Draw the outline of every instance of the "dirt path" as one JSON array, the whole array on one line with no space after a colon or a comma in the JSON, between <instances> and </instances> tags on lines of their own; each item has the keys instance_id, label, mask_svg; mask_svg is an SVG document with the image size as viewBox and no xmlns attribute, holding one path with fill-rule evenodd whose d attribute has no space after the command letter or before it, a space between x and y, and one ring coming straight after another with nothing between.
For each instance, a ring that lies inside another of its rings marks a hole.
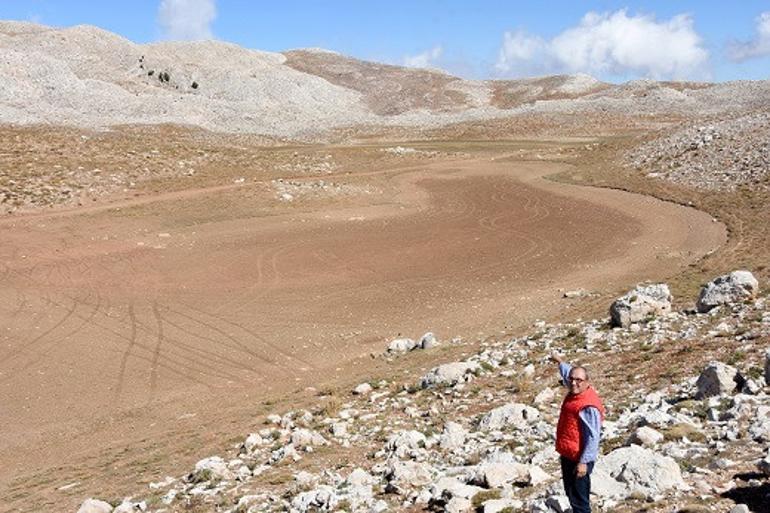
<instances>
[{"instance_id":1,"label":"dirt path","mask_svg":"<svg viewBox=\"0 0 770 513\"><path fill-rule=\"evenodd\" d=\"M542 178L564 168L563 164L485 160L434 163L386 172L362 170L361 175L398 191L395 196L377 197L368 206L333 204L321 210L245 218L215 206L224 191L236 202L251 203L250 186L188 191L77 211L3 220L0 227L0 389L3 399L3 420L0 426L0 489L15 479L11 494L49 493L78 476L98 482L85 467L38 485L22 478L120 446L189 428L182 419L193 417L201 424L228 421L220 417L229 405L351 375L350 361L384 349L386 341L400 333L414 337L432 329L443 339L501 329L565 311L560 290L578 287L606 292L644 280L668 277L725 241L725 229L701 212L630 193L563 185ZM216 220L190 222L190 211L210 208Z\"/></svg>"}]
</instances>

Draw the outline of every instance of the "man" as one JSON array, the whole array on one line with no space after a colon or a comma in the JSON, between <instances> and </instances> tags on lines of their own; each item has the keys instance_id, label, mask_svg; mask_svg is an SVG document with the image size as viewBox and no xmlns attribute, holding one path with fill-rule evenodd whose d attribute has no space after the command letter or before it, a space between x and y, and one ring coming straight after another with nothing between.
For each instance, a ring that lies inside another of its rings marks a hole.
<instances>
[{"instance_id":1,"label":"man","mask_svg":"<svg viewBox=\"0 0 770 513\"><path fill-rule=\"evenodd\" d=\"M567 386L569 390L562 403L556 437L556 449L560 456L564 488L574 513L590 513L590 476L598 453L602 422L604 418L604 408L601 400L590 383L588 374L585 368L568 364L558 355L553 355L552 360L558 364L562 380Z\"/></svg>"}]
</instances>

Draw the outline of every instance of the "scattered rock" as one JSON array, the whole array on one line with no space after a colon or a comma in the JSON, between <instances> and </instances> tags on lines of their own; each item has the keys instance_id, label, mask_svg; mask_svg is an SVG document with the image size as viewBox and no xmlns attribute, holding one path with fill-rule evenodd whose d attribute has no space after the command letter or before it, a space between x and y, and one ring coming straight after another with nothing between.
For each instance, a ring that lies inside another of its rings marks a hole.
<instances>
[{"instance_id":1,"label":"scattered rock","mask_svg":"<svg viewBox=\"0 0 770 513\"><path fill-rule=\"evenodd\" d=\"M373 389L373 387L368 383L362 383L358 385L353 389L353 394L358 395L366 395L370 393Z\"/></svg>"},{"instance_id":2,"label":"scattered rock","mask_svg":"<svg viewBox=\"0 0 770 513\"><path fill-rule=\"evenodd\" d=\"M706 284L701 290L696 305L698 312L705 313L718 306L727 304L731 304L755 297L759 290L758 282L751 272L742 270L740 271L735 271L727 275L720 276L714 280Z\"/></svg>"},{"instance_id":3,"label":"scattered rock","mask_svg":"<svg viewBox=\"0 0 770 513\"><path fill-rule=\"evenodd\" d=\"M652 446L663 441L664 435L658 431L648 426L642 426L637 429L630 438L630 443L646 446Z\"/></svg>"},{"instance_id":4,"label":"scattered rock","mask_svg":"<svg viewBox=\"0 0 770 513\"><path fill-rule=\"evenodd\" d=\"M696 398L699 399L731 393L735 390L739 380L739 373L735 368L717 361L713 361L703 370L696 383L697 391Z\"/></svg>"},{"instance_id":5,"label":"scattered rock","mask_svg":"<svg viewBox=\"0 0 770 513\"><path fill-rule=\"evenodd\" d=\"M475 362L455 362L441 365L433 369L421 378L420 384L422 388L427 388L432 386L441 385L453 386L459 383L469 381L481 368L479 364Z\"/></svg>"},{"instance_id":6,"label":"scattered rock","mask_svg":"<svg viewBox=\"0 0 770 513\"><path fill-rule=\"evenodd\" d=\"M540 415L537 409L531 407L520 403L510 403L494 409L484 415L479 423L479 429L486 431L504 429L505 427L523 425L534 422L539 419Z\"/></svg>"},{"instance_id":7,"label":"scattered rock","mask_svg":"<svg viewBox=\"0 0 770 513\"><path fill-rule=\"evenodd\" d=\"M426 332L421 338L419 342L419 347L424 350L432 348L438 345L438 340L432 332Z\"/></svg>"},{"instance_id":8,"label":"scattered rock","mask_svg":"<svg viewBox=\"0 0 770 513\"><path fill-rule=\"evenodd\" d=\"M633 494L638 494L651 497L672 488L685 489L686 485L682 477L679 466L673 458L656 453L649 449L636 445L617 449L598 459L594 471L592 482L593 491L598 495L606 497L626 498Z\"/></svg>"},{"instance_id":9,"label":"scattered rock","mask_svg":"<svg viewBox=\"0 0 770 513\"><path fill-rule=\"evenodd\" d=\"M213 456L199 461L196 463L194 471L190 475L188 480L194 483L215 480L226 480L233 479L234 476L224 459L218 456Z\"/></svg>"},{"instance_id":10,"label":"scattered rock","mask_svg":"<svg viewBox=\"0 0 770 513\"><path fill-rule=\"evenodd\" d=\"M650 317L668 314L671 310L671 303L672 297L667 284L656 284L652 285L640 285L612 303L610 310L612 325L625 328L632 324L648 320Z\"/></svg>"},{"instance_id":11,"label":"scattered rock","mask_svg":"<svg viewBox=\"0 0 770 513\"><path fill-rule=\"evenodd\" d=\"M411 351L417 347L417 343L413 339L407 338L398 338L393 340L389 343L387 351L390 353L403 353Z\"/></svg>"},{"instance_id":12,"label":"scattered rock","mask_svg":"<svg viewBox=\"0 0 770 513\"><path fill-rule=\"evenodd\" d=\"M443 431L439 438L439 445L443 450L452 451L462 448L466 440L468 433L463 426L455 422L449 422L445 423Z\"/></svg>"},{"instance_id":13,"label":"scattered rock","mask_svg":"<svg viewBox=\"0 0 770 513\"><path fill-rule=\"evenodd\" d=\"M87 498L81 505L77 512L78 513L112 513L113 507L108 503L104 501L91 498Z\"/></svg>"}]
</instances>

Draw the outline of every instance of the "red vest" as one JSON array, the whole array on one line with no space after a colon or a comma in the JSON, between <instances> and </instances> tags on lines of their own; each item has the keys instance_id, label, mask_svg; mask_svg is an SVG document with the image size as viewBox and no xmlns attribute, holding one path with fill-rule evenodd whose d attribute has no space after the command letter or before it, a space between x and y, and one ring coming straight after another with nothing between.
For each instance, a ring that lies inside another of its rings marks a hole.
<instances>
[{"instance_id":1,"label":"red vest","mask_svg":"<svg viewBox=\"0 0 770 513\"><path fill-rule=\"evenodd\" d=\"M556 440L556 451L562 456L572 461L578 462L583 445L579 423L579 412L584 408L591 406L597 408L600 413L602 421L604 420L605 411L601 400L593 388L589 386L584 392L576 395L568 394L562 403L560 415L557 427Z\"/></svg>"}]
</instances>

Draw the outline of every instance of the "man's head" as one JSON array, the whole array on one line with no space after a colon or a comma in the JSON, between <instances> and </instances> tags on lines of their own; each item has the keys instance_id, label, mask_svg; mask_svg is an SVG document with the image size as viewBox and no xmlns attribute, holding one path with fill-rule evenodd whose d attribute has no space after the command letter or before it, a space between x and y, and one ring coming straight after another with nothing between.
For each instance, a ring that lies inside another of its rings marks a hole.
<instances>
[{"instance_id":1,"label":"man's head","mask_svg":"<svg viewBox=\"0 0 770 513\"><path fill-rule=\"evenodd\" d=\"M585 391L590 385L587 372L584 367L576 366L571 369L569 374L568 381L569 393L573 395L579 394Z\"/></svg>"}]
</instances>

